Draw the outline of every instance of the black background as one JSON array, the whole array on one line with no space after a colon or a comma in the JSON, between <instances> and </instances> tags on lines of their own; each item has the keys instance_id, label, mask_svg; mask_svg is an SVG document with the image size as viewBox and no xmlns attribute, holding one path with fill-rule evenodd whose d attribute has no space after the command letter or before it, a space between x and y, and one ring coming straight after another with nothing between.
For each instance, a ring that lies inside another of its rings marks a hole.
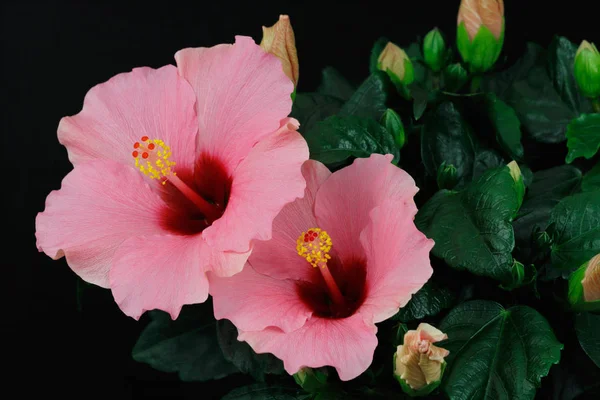
<instances>
[{"instance_id":1,"label":"black background","mask_svg":"<svg viewBox=\"0 0 600 400\"><path fill-rule=\"evenodd\" d=\"M17 384L22 396L30 391L58 395L77 394L85 398L106 395L112 398L155 397L218 398L238 382L230 379L208 384L181 384L174 374L159 373L131 359L130 351L147 319L137 322L119 312L108 291L94 288L86 290L78 303L76 277L63 260L53 261L35 249L34 222L37 213L43 210L45 198L50 191L59 188L61 180L71 169L65 149L57 142L56 129L60 118L80 112L85 93L93 86L137 66L159 67L174 62L173 55L180 48L206 46L233 41L236 34L253 36L257 42L262 38L261 25L272 25L281 13L289 13L295 31L300 62L299 92L314 90L319 82L321 69L331 64L350 80L359 81L367 76L370 47L379 36L387 36L402 47L437 26L453 41L459 0L368 1L353 3L282 1L264 3L220 1L118 1L6 1L2 3L2 141L0 148L3 223L1 272L0 276L2 301L0 353L3 383ZM554 33L564 35L577 43L584 39L600 43L598 15L589 8L595 1L542 2L538 1L506 0L506 55L509 63L521 54L526 40L548 45Z\"/></svg>"}]
</instances>

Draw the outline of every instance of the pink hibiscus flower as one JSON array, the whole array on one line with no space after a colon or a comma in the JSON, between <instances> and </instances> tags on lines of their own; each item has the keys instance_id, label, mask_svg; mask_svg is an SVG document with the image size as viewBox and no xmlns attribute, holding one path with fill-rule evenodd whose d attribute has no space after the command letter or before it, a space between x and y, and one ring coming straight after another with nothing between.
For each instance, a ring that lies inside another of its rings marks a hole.
<instances>
[{"instance_id":1,"label":"pink hibiscus flower","mask_svg":"<svg viewBox=\"0 0 600 400\"><path fill-rule=\"evenodd\" d=\"M37 248L56 260L64 255L70 267L86 281L111 289L116 301L125 313L137 319L145 310L162 309L177 318L182 305L206 301L208 294L207 270L219 276L231 276L242 269L251 251L253 239L266 240L271 237L272 221L284 205L303 195L305 183L301 173L302 163L309 158L307 144L297 132L297 121L286 118L291 109L291 93L295 86L286 76L278 59L264 51L249 37L236 37L236 44L181 50L175 56L177 67L170 65L158 69L140 68L116 76L88 91L80 114L60 120L58 139L65 146L74 168L63 180L61 189L48 195L45 211L36 216Z\"/></svg>"},{"instance_id":2,"label":"pink hibiscus flower","mask_svg":"<svg viewBox=\"0 0 600 400\"><path fill-rule=\"evenodd\" d=\"M432 275L429 257L433 242L418 231L413 222L417 210L413 198L418 190L413 180L407 173L391 164L392 156L374 155L367 159L358 159L351 165L332 174L323 164L308 160L302 168L307 184L304 197L284 207L273 223L273 238L267 242L257 243L243 271L229 279L208 274L216 319L230 319L239 330L238 340L248 342L257 353L271 353L283 360L286 371L292 375L303 367L334 366L342 380L351 380L366 370L372 361L374 350L377 344L375 324L393 316Z\"/></svg>"}]
</instances>

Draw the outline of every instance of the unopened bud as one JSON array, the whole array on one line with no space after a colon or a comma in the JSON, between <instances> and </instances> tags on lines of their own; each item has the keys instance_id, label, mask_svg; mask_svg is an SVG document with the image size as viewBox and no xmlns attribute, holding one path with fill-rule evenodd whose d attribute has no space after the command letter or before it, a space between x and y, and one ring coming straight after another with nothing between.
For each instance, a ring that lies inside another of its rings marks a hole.
<instances>
[{"instance_id":1,"label":"unopened bud","mask_svg":"<svg viewBox=\"0 0 600 400\"><path fill-rule=\"evenodd\" d=\"M445 189L449 190L453 189L456 185L458 181L458 175L457 170L455 166L451 164L447 165L444 161L438 169L437 176L437 183L439 189Z\"/></svg>"},{"instance_id":2,"label":"unopened bud","mask_svg":"<svg viewBox=\"0 0 600 400\"><path fill-rule=\"evenodd\" d=\"M285 73L293 82L296 87L299 77L299 65L294 34L289 17L286 15L280 15L278 22L270 27L263 26L263 37L260 45L263 50L276 56L281 60L283 69Z\"/></svg>"},{"instance_id":3,"label":"unopened bud","mask_svg":"<svg viewBox=\"0 0 600 400\"><path fill-rule=\"evenodd\" d=\"M459 10L457 25L457 47L463 59L468 65L471 73L482 73L490 69L494 64L498 58L502 48L504 37L504 7L503 0L462 0Z\"/></svg>"},{"instance_id":4,"label":"unopened bud","mask_svg":"<svg viewBox=\"0 0 600 400\"><path fill-rule=\"evenodd\" d=\"M456 63L447 66L443 72L443 76L445 89L452 92L457 91L467 82L468 78L468 74L464 67L460 63Z\"/></svg>"},{"instance_id":5,"label":"unopened bud","mask_svg":"<svg viewBox=\"0 0 600 400\"><path fill-rule=\"evenodd\" d=\"M595 45L584 40L581 44L576 54L574 64L574 75L581 91L586 97L595 98L600 96L600 54Z\"/></svg>"},{"instance_id":6,"label":"unopened bud","mask_svg":"<svg viewBox=\"0 0 600 400\"><path fill-rule=\"evenodd\" d=\"M598 254L572 273L569 279L569 301L576 310L587 311L600 311L600 254Z\"/></svg>"},{"instance_id":7,"label":"unopened bud","mask_svg":"<svg viewBox=\"0 0 600 400\"><path fill-rule=\"evenodd\" d=\"M447 339L447 335L429 324L421 323L416 330L410 330L404 336L404 340L403 344L397 347L397 351L394 356L394 375L406 393L412 396L422 396L431 393L441 383L441 379L446 365L444 358L449 354L448 350L432 345L435 343Z\"/></svg>"},{"instance_id":8,"label":"unopened bud","mask_svg":"<svg viewBox=\"0 0 600 400\"><path fill-rule=\"evenodd\" d=\"M402 149L406 141L405 132L403 124L401 118L395 111L391 109L387 109L382 116L380 122L386 129L394 138L395 142L399 149Z\"/></svg>"},{"instance_id":9,"label":"unopened bud","mask_svg":"<svg viewBox=\"0 0 600 400\"><path fill-rule=\"evenodd\" d=\"M387 73L395 84L401 84L405 86L411 84L414 80L414 69L411 61L404 50L391 42L389 42L379 56L378 61L378 69L379 69Z\"/></svg>"},{"instance_id":10,"label":"unopened bud","mask_svg":"<svg viewBox=\"0 0 600 400\"><path fill-rule=\"evenodd\" d=\"M423 53L425 62L434 72L438 72L444 66L447 56L446 44L442 34L437 28L432 30L425 36L423 44Z\"/></svg>"}]
</instances>

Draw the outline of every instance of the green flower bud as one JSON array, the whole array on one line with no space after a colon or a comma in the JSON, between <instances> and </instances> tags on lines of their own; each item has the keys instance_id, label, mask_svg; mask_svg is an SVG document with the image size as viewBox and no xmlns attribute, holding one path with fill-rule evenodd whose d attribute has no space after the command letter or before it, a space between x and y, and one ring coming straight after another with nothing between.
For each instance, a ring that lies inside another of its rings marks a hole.
<instances>
[{"instance_id":1,"label":"green flower bud","mask_svg":"<svg viewBox=\"0 0 600 400\"><path fill-rule=\"evenodd\" d=\"M519 208L522 203L524 197L525 191L525 187L521 171L516 161L512 161L507 165L509 169L511 175L515 183L514 188L517 193L519 201Z\"/></svg>"},{"instance_id":2,"label":"green flower bud","mask_svg":"<svg viewBox=\"0 0 600 400\"><path fill-rule=\"evenodd\" d=\"M600 54L595 45L584 40L581 44L576 54L574 64L574 75L581 91L586 97L595 98L600 96Z\"/></svg>"},{"instance_id":3,"label":"green flower bud","mask_svg":"<svg viewBox=\"0 0 600 400\"><path fill-rule=\"evenodd\" d=\"M378 68L388 74L394 84L398 85L400 84L406 86L410 84L414 81L414 68L410 59L407 55L404 50L403 50L392 42L388 42L388 43L380 55L378 61Z\"/></svg>"},{"instance_id":4,"label":"green flower bud","mask_svg":"<svg viewBox=\"0 0 600 400\"><path fill-rule=\"evenodd\" d=\"M503 0L462 0L459 10L457 32L457 47L464 61L468 66L470 73L480 74L490 69L498 58L503 45L504 35L504 7Z\"/></svg>"},{"instance_id":5,"label":"green flower bud","mask_svg":"<svg viewBox=\"0 0 600 400\"><path fill-rule=\"evenodd\" d=\"M438 169L437 176L437 182L439 189L446 189L450 190L454 188L458 181L458 176L456 167L451 164L447 165L444 161Z\"/></svg>"},{"instance_id":6,"label":"green flower bud","mask_svg":"<svg viewBox=\"0 0 600 400\"><path fill-rule=\"evenodd\" d=\"M400 117L396 112L391 109L387 109L382 116L380 122L393 137L399 149L400 149L404 146L406 139L404 127L402 121Z\"/></svg>"},{"instance_id":7,"label":"green flower bud","mask_svg":"<svg viewBox=\"0 0 600 400\"><path fill-rule=\"evenodd\" d=\"M423 51L425 63L434 71L437 72L443 67L447 57L446 44L441 32L436 27L425 36L423 44Z\"/></svg>"},{"instance_id":8,"label":"green flower bud","mask_svg":"<svg viewBox=\"0 0 600 400\"><path fill-rule=\"evenodd\" d=\"M293 375L294 379L298 385L302 387L306 391L311 393L316 392L328 385L327 384L327 378L326 369L314 369L306 367L307 368L303 368Z\"/></svg>"},{"instance_id":9,"label":"green flower bud","mask_svg":"<svg viewBox=\"0 0 600 400\"><path fill-rule=\"evenodd\" d=\"M580 311L600 311L600 253L587 262L583 264L580 268L573 272L569 278L569 287L568 298L574 309Z\"/></svg>"},{"instance_id":10,"label":"green flower bud","mask_svg":"<svg viewBox=\"0 0 600 400\"><path fill-rule=\"evenodd\" d=\"M468 74L465 68L459 63L455 63L447 66L443 72L444 86L446 90L453 92L457 91L467 82L468 78Z\"/></svg>"}]
</instances>

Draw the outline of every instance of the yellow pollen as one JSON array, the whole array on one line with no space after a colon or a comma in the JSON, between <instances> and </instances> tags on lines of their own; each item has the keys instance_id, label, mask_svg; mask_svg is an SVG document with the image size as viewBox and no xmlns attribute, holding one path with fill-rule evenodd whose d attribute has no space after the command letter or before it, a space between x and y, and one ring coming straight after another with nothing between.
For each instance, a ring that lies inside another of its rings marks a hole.
<instances>
[{"instance_id":1,"label":"yellow pollen","mask_svg":"<svg viewBox=\"0 0 600 400\"><path fill-rule=\"evenodd\" d=\"M320 267L325 268L328 260L332 259L329 253L332 247L332 242L330 237L327 232L319 228L312 228L304 232L303 231L297 240L297 245L296 249L298 254L304 258L314 267L320 266Z\"/></svg>"},{"instance_id":2,"label":"yellow pollen","mask_svg":"<svg viewBox=\"0 0 600 400\"><path fill-rule=\"evenodd\" d=\"M175 174L172 169L176 163L169 160L171 153L170 147L165 144L161 139L150 139L145 135L139 142L135 142L133 146L134 150L131 154L135 160L135 166L143 173L153 179L160 179L168 177ZM166 182L166 178L162 182L163 186Z\"/></svg>"}]
</instances>

